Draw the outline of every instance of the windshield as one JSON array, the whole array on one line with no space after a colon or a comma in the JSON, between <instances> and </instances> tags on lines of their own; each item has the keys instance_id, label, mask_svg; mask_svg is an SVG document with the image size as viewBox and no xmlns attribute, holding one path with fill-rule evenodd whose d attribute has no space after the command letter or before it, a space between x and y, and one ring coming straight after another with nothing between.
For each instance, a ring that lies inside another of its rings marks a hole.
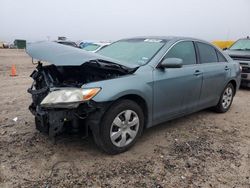
<instances>
[{"instance_id":1,"label":"windshield","mask_svg":"<svg viewBox=\"0 0 250 188\"><path fill-rule=\"evenodd\" d=\"M161 48L165 43L163 40L149 39L127 39L129 40L124 40L118 41L98 51L97 53L111 58L116 59L122 62L133 64L142 65L148 63L153 57Z\"/></svg>"},{"instance_id":2,"label":"windshield","mask_svg":"<svg viewBox=\"0 0 250 188\"><path fill-rule=\"evenodd\" d=\"M81 48L87 51L95 51L96 50L101 46L97 44L91 44L93 43L89 44L88 44Z\"/></svg>"},{"instance_id":3,"label":"windshield","mask_svg":"<svg viewBox=\"0 0 250 188\"><path fill-rule=\"evenodd\" d=\"M250 40L248 39L241 39L237 41L230 47L230 50L250 50Z\"/></svg>"}]
</instances>

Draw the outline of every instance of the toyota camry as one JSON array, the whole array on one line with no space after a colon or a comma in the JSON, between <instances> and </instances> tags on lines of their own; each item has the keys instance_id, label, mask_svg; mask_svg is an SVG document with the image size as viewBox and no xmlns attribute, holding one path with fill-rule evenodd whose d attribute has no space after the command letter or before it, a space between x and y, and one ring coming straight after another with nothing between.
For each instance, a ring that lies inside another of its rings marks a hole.
<instances>
[{"instance_id":1,"label":"toyota camry","mask_svg":"<svg viewBox=\"0 0 250 188\"><path fill-rule=\"evenodd\" d=\"M178 37L137 37L117 41L95 53L88 52L83 50L51 42L40 42L29 44L26 51L38 65L31 75L34 81L28 92L32 94L32 103L29 108L35 118L36 128L43 133L47 133L49 137L54 138L64 131L81 132L86 136L91 133L97 145L104 151L111 154L121 153L129 149L136 141L145 129L170 120L208 108L212 108L217 112L223 113L228 111L238 88L240 84L240 66L218 48L205 41L192 38Z\"/></svg>"}]
</instances>

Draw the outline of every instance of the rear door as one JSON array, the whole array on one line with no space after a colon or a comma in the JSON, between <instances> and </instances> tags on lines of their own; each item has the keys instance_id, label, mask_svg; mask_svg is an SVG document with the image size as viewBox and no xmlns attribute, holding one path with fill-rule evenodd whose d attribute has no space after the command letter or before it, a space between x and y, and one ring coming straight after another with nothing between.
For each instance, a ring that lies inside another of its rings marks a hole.
<instances>
[{"instance_id":1,"label":"rear door","mask_svg":"<svg viewBox=\"0 0 250 188\"><path fill-rule=\"evenodd\" d=\"M197 107L199 99L202 82L202 72L199 65L197 63L197 56L195 50L194 43L191 41L182 41L175 44L168 52L164 58L179 58L183 60L183 67L179 68L168 68L164 69L156 68L153 73L154 77L154 104L153 109L154 113L153 117L154 121L154 124L157 124L172 118L179 115L186 113L189 111L194 111Z\"/></svg>"},{"instance_id":2,"label":"rear door","mask_svg":"<svg viewBox=\"0 0 250 188\"><path fill-rule=\"evenodd\" d=\"M220 97L222 90L223 90L226 83L226 79L230 74L230 68L227 61L223 55L216 49L213 46L206 43L200 42L196 42L196 46L199 53L199 59L200 65L202 69L203 75L203 81L200 99L200 108L216 105Z\"/></svg>"}]
</instances>

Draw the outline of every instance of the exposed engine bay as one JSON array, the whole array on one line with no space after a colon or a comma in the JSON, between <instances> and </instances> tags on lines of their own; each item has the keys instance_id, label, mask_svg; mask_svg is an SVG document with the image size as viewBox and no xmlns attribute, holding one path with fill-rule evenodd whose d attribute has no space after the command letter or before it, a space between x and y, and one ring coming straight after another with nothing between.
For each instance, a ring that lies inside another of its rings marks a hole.
<instances>
[{"instance_id":1,"label":"exposed engine bay","mask_svg":"<svg viewBox=\"0 0 250 188\"><path fill-rule=\"evenodd\" d=\"M81 103L75 108L70 109L66 107L58 108L54 108L48 109L43 107L41 103L44 99L51 91L51 89L56 88L81 88L84 84L103 80L112 79L123 76L128 74L132 74L136 69L132 69L108 62L95 60L85 63L80 66L61 66L49 65L43 66L41 62L39 62L36 68L31 75L34 81L31 87L27 90L32 96L32 103L29 108L34 116L35 114L36 128L42 132L49 133L50 137L54 137L63 130L65 124L69 125L75 129L79 129L79 124L85 124L86 119L88 119L90 114L95 112L99 110L101 112L108 104L99 104L91 100ZM87 125L83 127L86 127L83 129L87 129Z\"/></svg>"},{"instance_id":2,"label":"exposed engine bay","mask_svg":"<svg viewBox=\"0 0 250 188\"><path fill-rule=\"evenodd\" d=\"M30 75L35 81L35 89L41 89L47 86L62 87L80 87L84 84L97 81L115 78L124 75L134 72L132 69L126 69L117 65L103 62L101 63L97 61L92 61L79 66L57 66L53 65L43 66L40 62L38 65L36 70Z\"/></svg>"}]
</instances>

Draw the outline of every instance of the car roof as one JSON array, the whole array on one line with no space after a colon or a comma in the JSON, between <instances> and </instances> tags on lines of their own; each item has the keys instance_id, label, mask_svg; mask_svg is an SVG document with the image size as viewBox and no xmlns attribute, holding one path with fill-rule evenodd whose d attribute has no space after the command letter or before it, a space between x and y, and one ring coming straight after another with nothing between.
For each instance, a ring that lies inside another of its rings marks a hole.
<instances>
[{"instance_id":1,"label":"car roof","mask_svg":"<svg viewBox=\"0 0 250 188\"><path fill-rule=\"evenodd\" d=\"M135 37L122 39L120 40L131 40L135 39L133 40L140 39L151 39L162 40L168 42L166 41L171 41L186 40L191 40L205 42L207 43L208 42L200 39L190 37L174 36L137 36L139 37Z\"/></svg>"}]
</instances>

